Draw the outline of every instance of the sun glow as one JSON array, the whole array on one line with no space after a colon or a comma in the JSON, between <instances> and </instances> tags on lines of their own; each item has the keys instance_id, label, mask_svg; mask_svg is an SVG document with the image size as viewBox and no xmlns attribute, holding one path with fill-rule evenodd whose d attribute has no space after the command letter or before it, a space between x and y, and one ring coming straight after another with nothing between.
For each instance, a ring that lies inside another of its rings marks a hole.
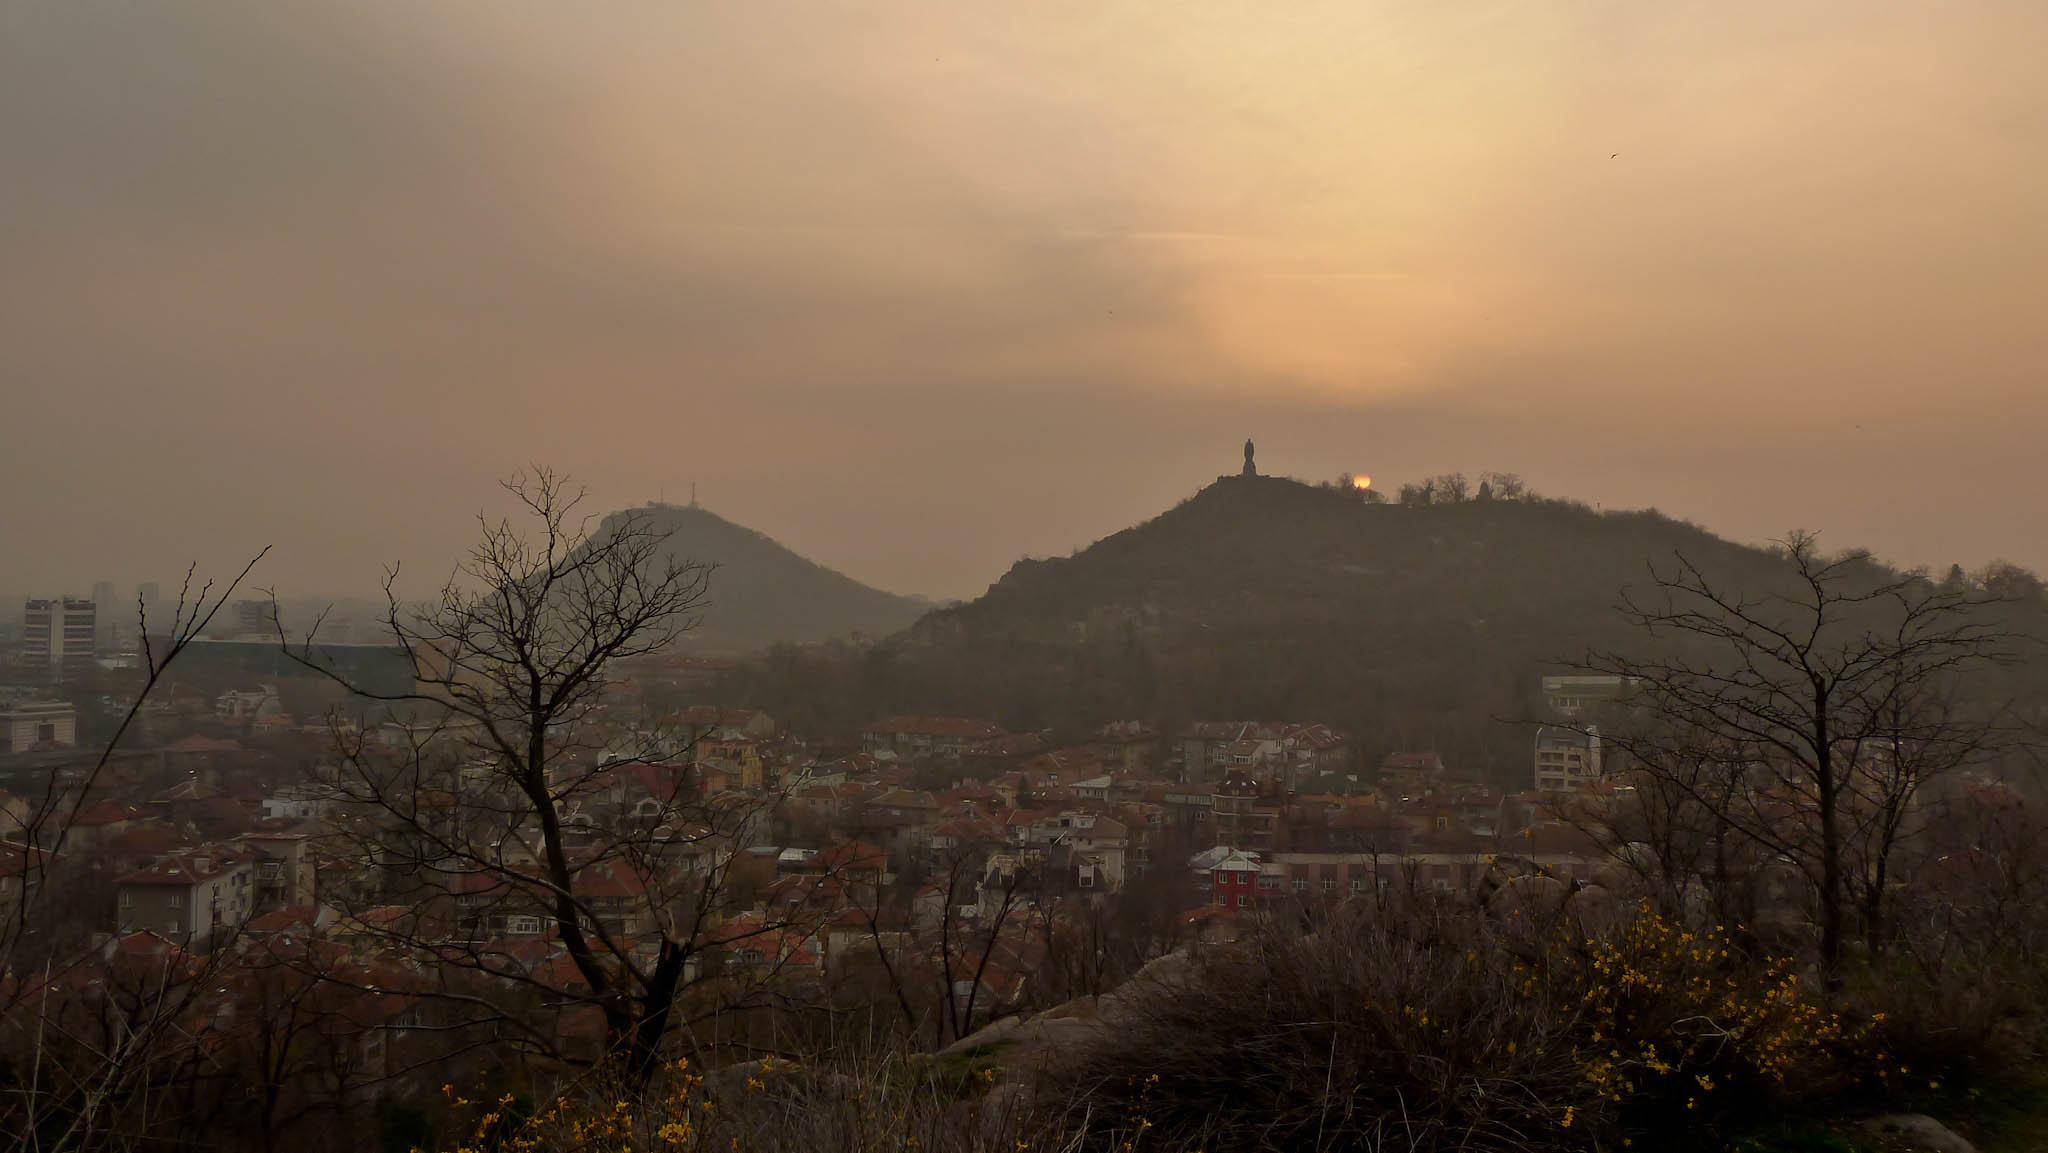
<instances>
[{"instance_id":1,"label":"sun glow","mask_svg":"<svg viewBox=\"0 0 2048 1153\"><path fill-rule=\"evenodd\" d=\"M1352 481L1354 488L1361 490L1371 489L1372 479L1369 475L1361 474L1355 474Z\"/></svg>"}]
</instances>

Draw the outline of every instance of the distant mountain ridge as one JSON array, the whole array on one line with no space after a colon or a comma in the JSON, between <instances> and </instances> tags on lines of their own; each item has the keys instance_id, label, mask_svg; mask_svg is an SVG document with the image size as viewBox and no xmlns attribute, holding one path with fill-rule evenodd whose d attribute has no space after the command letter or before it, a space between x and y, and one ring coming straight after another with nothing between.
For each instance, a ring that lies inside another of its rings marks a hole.
<instances>
[{"instance_id":1,"label":"distant mountain ridge","mask_svg":"<svg viewBox=\"0 0 2048 1153\"><path fill-rule=\"evenodd\" d=\"M876 589L800 555L766 535L695 506L656 504L612 513L598 531L600 535L622 516L636 516L648 529L668 535L668 552L679 559L713 565L702 623L690 636L692 645L732 651L757 650L779 642L810 643L861 635L879 638L906 628L931 606L929 602Z\"/></svg>"}]
</instances>

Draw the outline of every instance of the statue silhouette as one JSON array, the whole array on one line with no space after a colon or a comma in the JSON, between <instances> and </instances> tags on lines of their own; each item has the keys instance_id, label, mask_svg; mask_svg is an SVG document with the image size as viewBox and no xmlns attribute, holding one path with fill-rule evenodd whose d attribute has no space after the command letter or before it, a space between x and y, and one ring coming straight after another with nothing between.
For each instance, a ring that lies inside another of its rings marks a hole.
<instances>
[{"instance_id":1,"label":"statue silhouette","mask_svg":"<svg viewBox=\"0 0 2048 1153\"><path fill-rule=\"evenodd\" d=\"M1246 477L1257 476L1254 462L1254 445L1252 440L1248 438L1244 446L1244 461L1242 475Z\"/></svg>"}]
</instances>

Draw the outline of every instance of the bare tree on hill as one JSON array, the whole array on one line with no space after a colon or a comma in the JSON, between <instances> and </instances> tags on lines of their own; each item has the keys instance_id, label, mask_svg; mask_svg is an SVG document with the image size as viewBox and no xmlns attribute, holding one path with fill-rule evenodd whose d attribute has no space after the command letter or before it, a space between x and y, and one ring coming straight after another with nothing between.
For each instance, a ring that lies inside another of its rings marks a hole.
<instances>
[{"instance_id":1,"label":"bare tree on hill","mask_svg":"<svg viewBox=\"0 0 2048 1153\"><path fill-rule=\"evenodd\" d=\"M1620 723L1601 735L1650 786L1638 796L1666 807L1663 852L1688 846L1707 880L1728 881L1735 842L1797 868L1813 892L1821 968L1836 973L1848 935L1858 928L1870 948L1884 947L1887 897L1899 855L1929 817L1930 786L1949 773L1990 760L2006 740L1999 718L1967 701L1964 680L1973 669L2010 659L2014 638L1980 612L1981 600L1966 591L1888 572L1860 552L1828 557L1811 533L1796 532L1781 542L1787 569L1782 587L1759 592L1733 588L1681 554L1669 569L1653 569L1649 596L1624 599L1624 614L1663 647L1654 657L1604 651L1591 656L1581 667L1626 678L1630 688Z\"/></svg>"}]
</instances>

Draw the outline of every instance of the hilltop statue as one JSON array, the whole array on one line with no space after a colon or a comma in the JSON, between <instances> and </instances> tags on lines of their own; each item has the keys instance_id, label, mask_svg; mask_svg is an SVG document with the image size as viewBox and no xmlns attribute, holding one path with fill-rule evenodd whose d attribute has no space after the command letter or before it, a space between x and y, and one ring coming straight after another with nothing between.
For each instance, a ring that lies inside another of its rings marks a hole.
<instances>
[{"instance_id":1,"label":"hilltop statue","mask_svg":"<svg viewBox=\"0 0 2048 1153\"><path fill-rule=\"evenodd\" d=\"M1254 463L1254 445L1252 440L1248 438L1244 446L1244 462L1241 476L1252 477L1257 475Z\"/></svg>"}]
</instances>

